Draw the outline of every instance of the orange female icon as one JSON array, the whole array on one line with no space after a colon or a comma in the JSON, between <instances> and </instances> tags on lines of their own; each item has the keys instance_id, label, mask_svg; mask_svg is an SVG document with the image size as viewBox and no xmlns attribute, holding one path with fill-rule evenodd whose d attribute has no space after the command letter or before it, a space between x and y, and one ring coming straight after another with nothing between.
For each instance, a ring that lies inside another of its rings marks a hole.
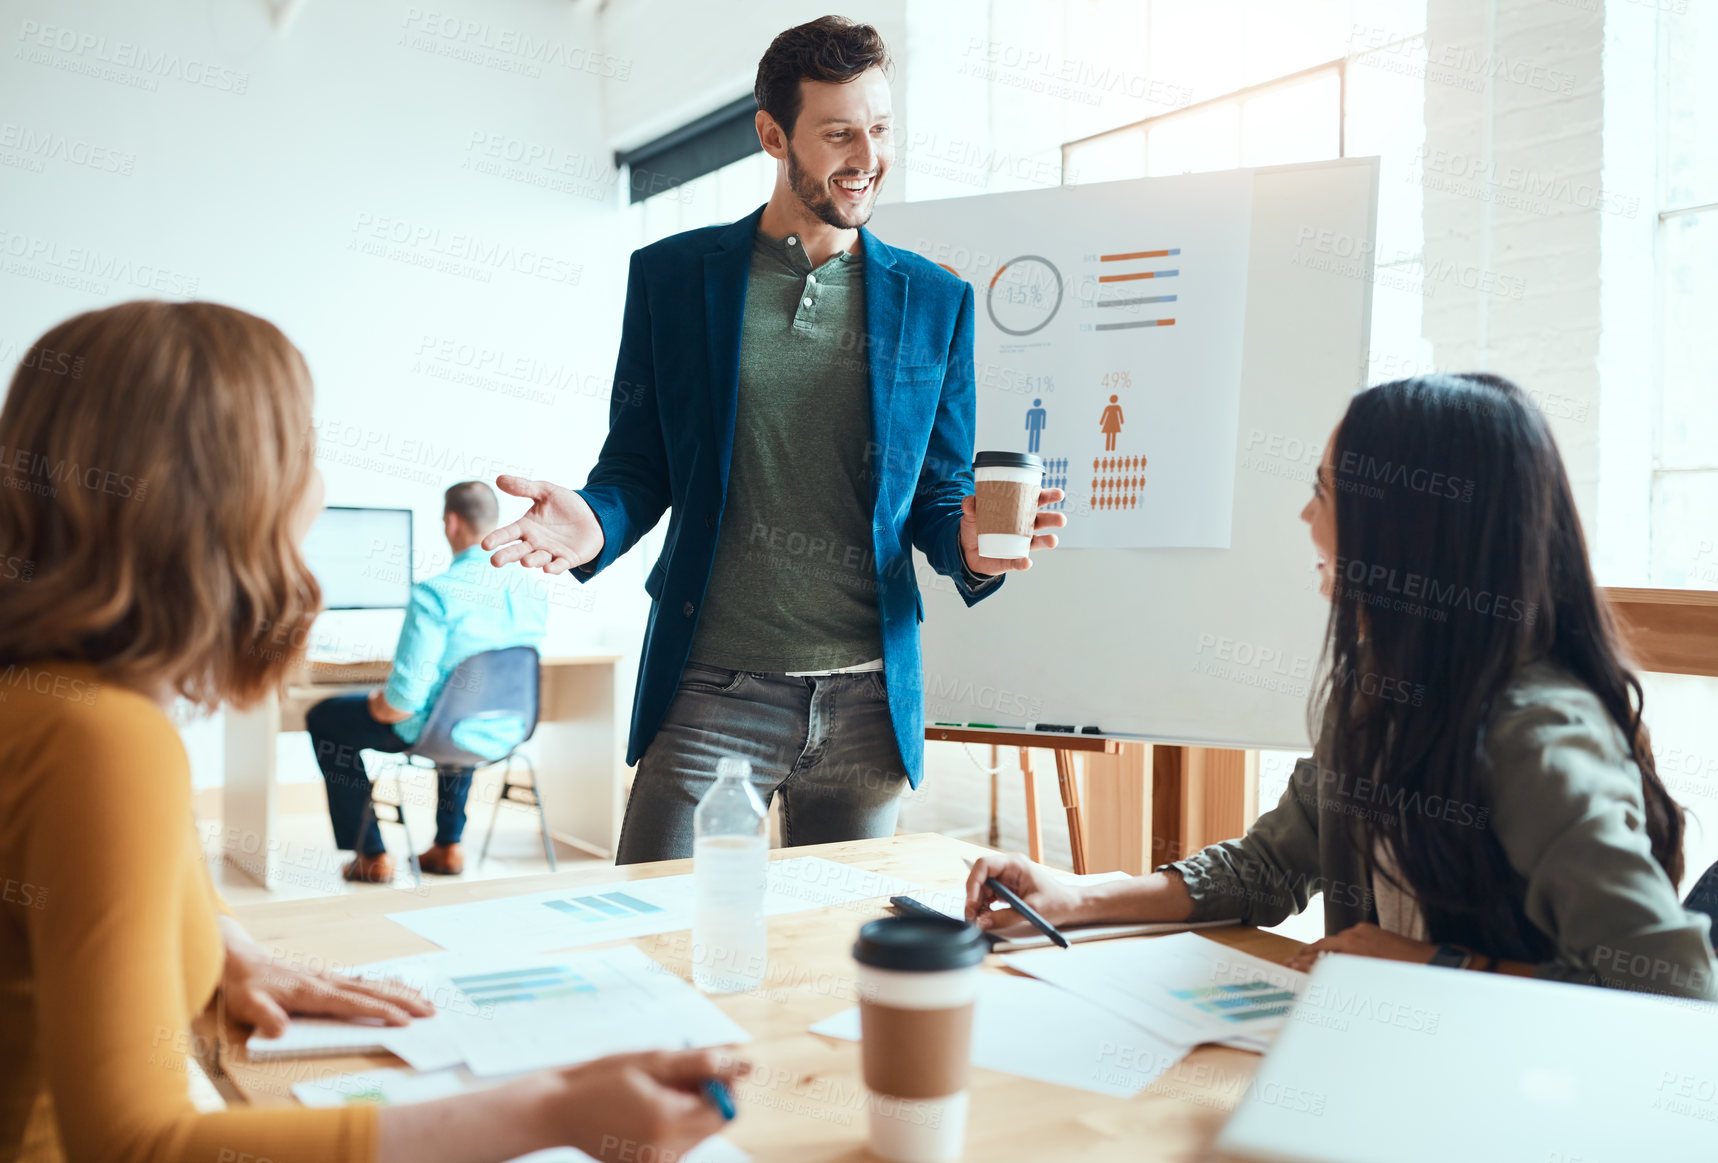
<instances>
[{"instance_id":1,"label":"orange female icon","mask_svg":"<svg viewBox=\"0 0 1718 1163\"><path fill-rule=\"evenodd\" d=\"M1106 436L1105 451L1114 451L1116 447L1116 439L1123 425L1123 414L1118 402L1118 396L1111 395L1109 404L1103 411L1100 418L1100 429Z\"/></svg>"}]
</instances>

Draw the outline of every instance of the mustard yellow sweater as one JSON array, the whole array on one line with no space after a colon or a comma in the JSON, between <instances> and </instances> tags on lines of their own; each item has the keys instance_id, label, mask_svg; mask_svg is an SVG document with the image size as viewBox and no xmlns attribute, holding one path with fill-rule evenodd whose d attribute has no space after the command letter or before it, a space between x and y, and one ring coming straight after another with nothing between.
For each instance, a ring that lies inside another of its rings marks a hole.
<instances>
[{"instance_id":1,"label":"mustard yellow sweater","mask_svg":"<svg viewBox=\"0 0 1718 1163\"><path fill-rule=\"evenodd\" d=\"M368 1163L375 1155L375 1109L196 1111L187 1096L186 1060L192 1019L209 1004L219 982L224 954L216 918L219 906L192 825L189 762L171 721L142 695L102 683L92 668L63 664L0 664L0 1159L118 1163L267 1159L275 1163Z\"/></svg>"}]
</instances>

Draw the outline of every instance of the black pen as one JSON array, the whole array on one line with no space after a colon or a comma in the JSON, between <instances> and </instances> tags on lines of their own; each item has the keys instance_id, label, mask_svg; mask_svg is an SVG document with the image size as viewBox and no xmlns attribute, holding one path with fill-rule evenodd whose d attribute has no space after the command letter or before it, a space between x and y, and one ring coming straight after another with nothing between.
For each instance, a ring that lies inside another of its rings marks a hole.
<instances>
[{"instance_id":1,"label":"black pen","mask_svg":"<svg viewBox=\"0 0 1718 1163\"><path fill-rule=\"evenodd\" d=\"M1065 949L1070 947L1068 940L1053 926L995 877L990 877L984 882L987 887L1048 939L1058 946ZM972 862L968 862L969 869Z\"/></svg>"}]
</instances>

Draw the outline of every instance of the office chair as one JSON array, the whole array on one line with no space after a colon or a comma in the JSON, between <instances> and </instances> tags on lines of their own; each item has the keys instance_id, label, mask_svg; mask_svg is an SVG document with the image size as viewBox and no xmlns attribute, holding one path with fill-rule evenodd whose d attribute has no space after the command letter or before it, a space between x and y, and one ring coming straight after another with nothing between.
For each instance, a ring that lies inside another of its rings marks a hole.
<instances>
[{"instance_id":1,"label":"office chair","mask_svg":"<svg viewBox=\"0 0 1718 1163\"><path fill-rule=\"evenodd\" d=\"M502 799L537 809L545 855L552 872L558 868L533 765L528 756L517 753L517 744L503 756L489 758L467 750L454 741L453 730L461 724L506 717L523 719L526 727L521 744L535 732L539 716L539 654L533 647L519 646L477 654L460 663L439 694L417 742L403 752L404 762L394 766L394 799L381 799L373 792L366 812L380 823L397 823L404 827L414 885L421 884L421 871L410 827L402 810L401 768L428 768L436 771L507 764L478 862L485 860ZM527 781L515 782L512 775L515 758L526 766ZM390 809L392 817L381 815L378 809ZM360 823L361 835L368 818Z\"/></svg>"}]
</instances>

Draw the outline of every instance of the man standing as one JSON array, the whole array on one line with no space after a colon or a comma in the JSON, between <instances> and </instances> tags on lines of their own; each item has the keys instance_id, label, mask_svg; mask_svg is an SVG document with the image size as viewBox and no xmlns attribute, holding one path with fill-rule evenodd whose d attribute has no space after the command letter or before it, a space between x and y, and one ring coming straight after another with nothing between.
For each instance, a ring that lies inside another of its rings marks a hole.
<instances>
[{"instance_id":1,"label":"man standing","mask_svg":"<svg viewBox=\"0 0 1718 1163\"><path fill-rule=\"evenodd\" d=\"M523 592L526 587L495 584L495 575L484 568L480 539L497 524L498 504L493 490L481 480L453 484L444 494L444 533L454 557L446 572L413 585L387 685L363 695L338 696L319 702L306 713L306 724L325 782L336 847L354 850L354 859L343 867L342 876L349 881L388 882L395 871L372 813L365 821L372 788L360 750L401 753L418 741L429 714L459 663L477 654L514 646L538 646L545 634L547 605L545 597ZM424 872L455 876L463 870L462 834L466 819L466 804L475 768L439 771L435 844L418 858ZM452 731L456 743L475 754L500 759L524 738L528 724L518 717L502 715L461 722Z\"/></svg>"},{"instance_id":2,"label":"man standing","mask_svg":"<svg viewBox=\"0 0 1718 1163\"><path fill-rule=\"evenodd\" d=\"M893 157L887 52L875 28L828 16L780 34L760 61L755 90L760 144L779 164L771 200L743 220L670 237L633 253L608 438L583 490L503 476L499 487L535 502L526 516L483 540L497 567L512 562L587 579L619 557L671 507L666 546L645 583L653 602L635 699L628 761L639 763L616 856L619 864L691 855L693 811L725 754L749 759L761 797L781 796L784 842L790 845L892 835L901 789L923 778L923 686L918 623L924 617L910 552L915 544L969 605L999 588L1002 574L1031 564L978 556L971 467L974 415L973 288L920 256L882 244L865 226ZM1040 513L1038 530L1065 525L1062 513ZM1041 532L1033 548L1053 548L1056 535Z\"/></svg>"}]
</instances>

